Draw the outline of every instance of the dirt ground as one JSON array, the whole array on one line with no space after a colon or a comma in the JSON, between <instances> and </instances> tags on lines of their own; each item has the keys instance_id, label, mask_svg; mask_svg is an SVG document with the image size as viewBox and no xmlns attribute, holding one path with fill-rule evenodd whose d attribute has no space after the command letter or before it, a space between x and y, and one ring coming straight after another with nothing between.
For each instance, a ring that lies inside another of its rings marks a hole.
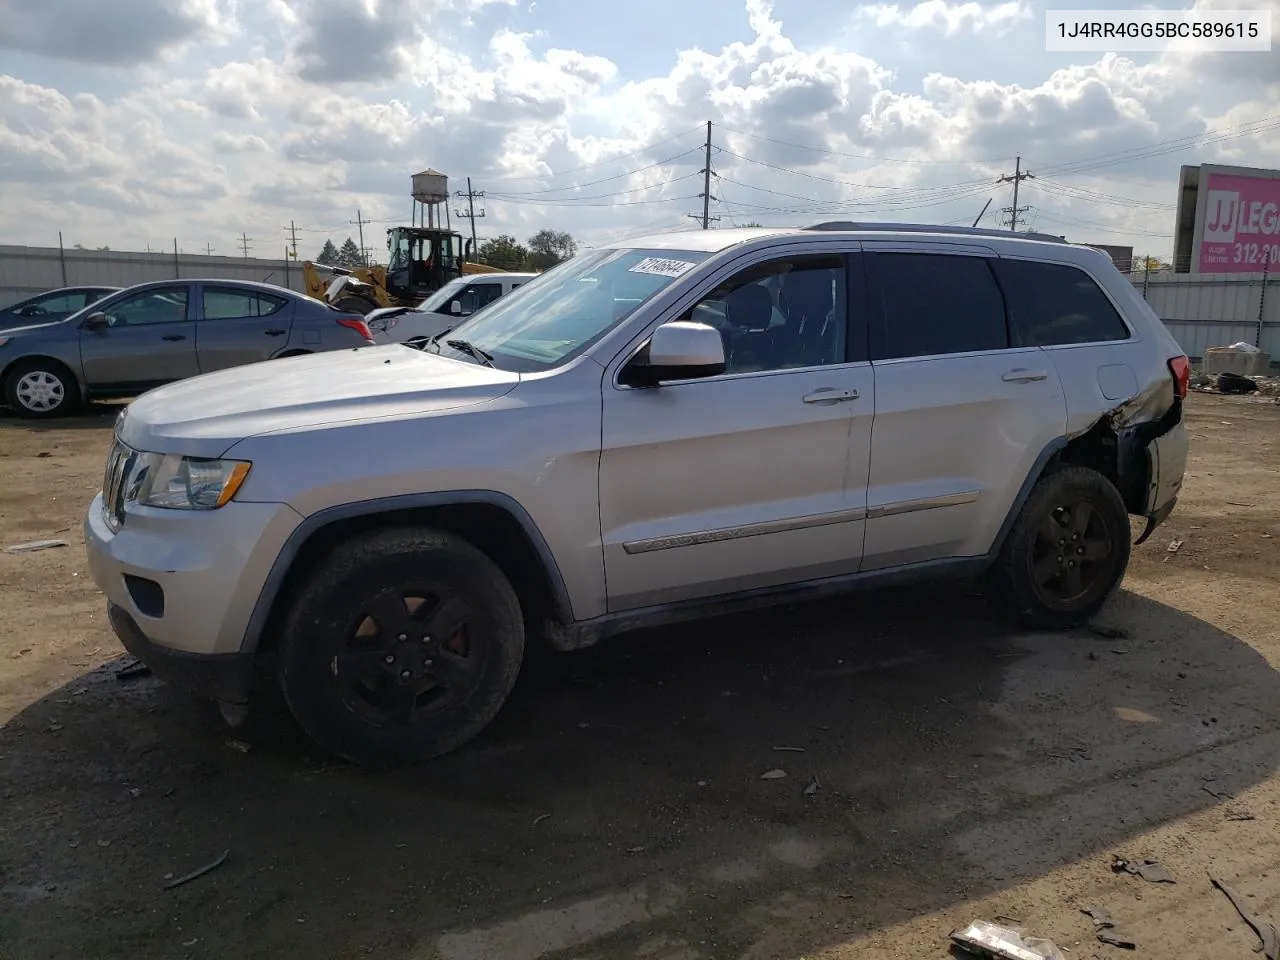
<instances>
[{"instance_id":1,"label":"dirt ground","mask_svg":"<svg viewBox=\"0 0 1280 960\"><path fill-rule=\"evenodd\" d=\"M529 668L497 723L469 748L413 772L373 774L329 762L310 748L277 704L269 703L233 732L210 710L151 678L117 679L122 657L84 563L79 519L99 483L114 409L55 426L32 426L0 413L0 546L59 536L70 546L0 560L0 958L387 958L391 960L635 960L944 958L949 931L973 918L1010 918L1080 957L1251 958L1257 938L1208 879L1211 872L1236 888L1252 910L1280 919L1280 453L1280 407L1262 400L1192 395L1192 462L1182 502L1166 527L1136 551L1125 588L1098 622L1124 635L1012 633L966 585L913 588L655 631ZM1160 885L1110 870L1112 855L1159 859L1178 881ZM1101 945L1082 907L1105 906L1136 952ZM173 890L165 885L227 852L220 867Z\"/></svg>"}]
</instances>

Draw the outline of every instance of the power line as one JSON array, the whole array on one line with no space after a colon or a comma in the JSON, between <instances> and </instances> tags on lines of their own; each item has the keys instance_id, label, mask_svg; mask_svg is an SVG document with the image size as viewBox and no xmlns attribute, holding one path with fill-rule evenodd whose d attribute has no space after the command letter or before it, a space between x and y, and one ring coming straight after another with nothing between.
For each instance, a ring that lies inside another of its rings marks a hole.
<instances>
[{"instance_id":1,"label":"power line","mask_svg":"<svg viewBox=\"0 0 1280 960\"><path fill-rule=\"evenodd\" d=\"M298 229L295 223L291 220L289 229L291 236L291 246L293 259L297 259L297 235Z\"/></svg>"},{"instance_id":2,"label":"power line","mask_svg":"<svg viewBox=\"0 0 1280 960\"><path fill-rule=\"evenodd\" d=\"M702 175L702 169L679 177L672 177L658 183L630 189L603 194L590 195L582 197L563 197L543 198L492 192L492 198L508 203L561 206L573 206L579 201L606 199L657 189Z\"/></svg>"},{"instance_id":3,"label":"power line","mask_svg":"<svg viewBox=\"0 0 1280 960\"><path fill-rule=\"evenodd\" d=\"M764 136L727 127L722 124L716 124L720 129L730 133L780 145L809 151L820 154L883 163L975 165L991 165L1002 162L1002 158L983 160L949 159L945 160L892 158L850 153L814 147Z\"/></svg>"},{"instance_id":4,"label":"power line","mask_svg":"<svg viewBox=\"0 0 1280 960\"><path fill-rule=\"evenodd\" d=\"M842 180L811 174L748 157L723 148L719 148L720 153L739 159L752 164L810 179L860 189L913 192L927 192L979 184L990 186L990 178L975 178L937 187L917 188L894 185L875 185Z\"/></svg>"},{"instance_id":5,"label":"power line","mask_svg":"<svg viewBox=\"0 0 1280 960\"><path fill-rule=\"evenodd\" d=\"M704 147L700 145L665 159L615 175L579 184L533 191L517 192L502 191L505 195L520 197L533 197L547 194L580 189L632 176L643 171L666 165L691 154L701 152Z\"/></svg>"},{"instance_id":6,"label":"power line","mask_svg":"<svg viewBox=\"0 0 1280 960\"><path fill-rule=\"evenodd\" d=\"M249 259L249 250L250 240L247 236L247 234L242 233L241 244L244 259Z\"/></svg>"}]
</instances>

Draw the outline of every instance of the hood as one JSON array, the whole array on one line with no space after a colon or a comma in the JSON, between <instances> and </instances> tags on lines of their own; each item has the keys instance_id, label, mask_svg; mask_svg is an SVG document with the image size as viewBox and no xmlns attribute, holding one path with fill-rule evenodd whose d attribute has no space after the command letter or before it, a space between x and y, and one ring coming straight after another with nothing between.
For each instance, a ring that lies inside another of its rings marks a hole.
<instances>
[{"instance_id":1,"label":"hood","mask_svg":"<svg viewBox=\"0 0 1280 960\"><path fill-rule=\"evenodd\" d=\"M23 319L12 326L6 326L4 321L0 320L0 337L8 337L32 335L41 333L50 329L63 326L70 317L61 316L42 322L34 322Z\"/></svg>"},{"instance_id":2,"label":"hood","mask_svg":"<svg viewBox=\"0 0 1280 960\"><path fill-rule=\"evenodd\" d=\"M237 441L263 433L305 429L338 422L420 415L488 402L509 393L519 382L520 375L396 345L365 347L267 361L198 376L147 392L132 403L122 416L121 439L138 450L216 457Z\"/></svg>"}]
</instances>

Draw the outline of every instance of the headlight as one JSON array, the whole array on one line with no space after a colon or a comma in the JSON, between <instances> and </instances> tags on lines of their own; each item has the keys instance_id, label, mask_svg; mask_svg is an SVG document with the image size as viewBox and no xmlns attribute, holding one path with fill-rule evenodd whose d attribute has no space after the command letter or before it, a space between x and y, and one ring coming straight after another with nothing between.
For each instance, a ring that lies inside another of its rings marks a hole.
<instances>
[{"instance_id":1,"label":"headlight","mask_svg":"<svg viewBox=\"0 0 1280 960\"><path fill-rule=\"evenodd\" d=\"M196 458L150 453L139 453L125 482L124 501L147 506L176 509L209 510L221 507L233 498L249 473L250 463L241 461Z\"/></svg>"}]
</instances>

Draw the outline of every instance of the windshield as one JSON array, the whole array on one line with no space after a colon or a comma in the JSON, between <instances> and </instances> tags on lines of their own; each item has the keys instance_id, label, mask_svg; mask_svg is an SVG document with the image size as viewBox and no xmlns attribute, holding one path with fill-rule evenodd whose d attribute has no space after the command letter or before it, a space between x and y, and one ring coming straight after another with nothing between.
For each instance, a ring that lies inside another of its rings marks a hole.
<instances>
[{"instance_id":1,"label":"windshield","mask_svg":"<svg viewBox=\"0 0 1280 960\"><path fill-rule=\"evenodd\" d=\"M457 296L470 280L470 277L461 277L451 280L429 296L421 303L412 309L418 312L443 312L439 309L447 304L449 300Z\"/></svg>"},{"instance_id":2,"label":"windshield","mask_svg":"<svg viewBox=\"0 0 1280 960\"><path fill-rule=\"evenodd\" d=\"M665 287L710 255L706 252L629 249L606 249L582 254L543 273L536 280L514 290L458 326L448 339L464 340L493 357L496 367L521 372L533 372L553 368L585 349ZM434 347L447 356L479 362L471 353L440 343Z\"/></svg>"}]
</instances>

